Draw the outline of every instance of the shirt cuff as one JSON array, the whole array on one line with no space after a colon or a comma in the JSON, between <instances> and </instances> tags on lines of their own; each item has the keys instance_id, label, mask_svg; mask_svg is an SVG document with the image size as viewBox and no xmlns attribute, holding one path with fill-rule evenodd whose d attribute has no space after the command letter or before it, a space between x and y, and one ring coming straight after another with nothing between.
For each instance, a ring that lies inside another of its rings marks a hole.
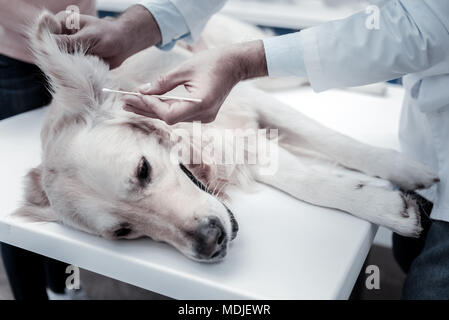
<instances>
[{"instance_id":1,"label":"shirt cuff","mask_svg":"<svg viewBox=\"0 0 449 320\"><path fill-rule=\"evenodd\" d=\"M327 78L324 74L321 62L320 52L318 44L317 33L317 27L313 27L305 29L301 33L300 38L300 42L303 49L302 53L307 75L312 88L316 92L322 92L328 89L332 88L332 84L330 83L329 76Z\"/></svg>"},{"instance_id":2,"label":"shirt cuff","mask_svg":"<svg viewBox=\"0 0 449 320\"><path fill-rule=\"evenodd\" d=\"M177 8L168 0L146 0L139 3L150 11L157 23L161 32L162 42L156 46L163 50L170 50L175 45L176 41L190 36L190 31L183 16Z\"/></svg>"},{"instance_id":3,"label":"shirt cuff","mask_svg":"<svg viewBox=\"0 0 449 320\"><path fill-rule=\"evenodd\" d=\"M292 76L303 77L307 76L306 68L304 63L301 46L300 37L300 32L288 34L286 35L268 38L264 40L264 45L268 71L268 75L274 77L283 77Z\"/></svg>"},{"instance_id":4,"label":"shirt cuff","mask_svg":"<svg viewBox=\"0 0 449 320\"><path fill-rule=\"evenodd\" d=\"M193 44L199 38L201 33L212 15L216 13L223 7L227 0L170 0L183 16L190 33L191 34L184 39L187 43Z\"/></svg>"}]
</instances>

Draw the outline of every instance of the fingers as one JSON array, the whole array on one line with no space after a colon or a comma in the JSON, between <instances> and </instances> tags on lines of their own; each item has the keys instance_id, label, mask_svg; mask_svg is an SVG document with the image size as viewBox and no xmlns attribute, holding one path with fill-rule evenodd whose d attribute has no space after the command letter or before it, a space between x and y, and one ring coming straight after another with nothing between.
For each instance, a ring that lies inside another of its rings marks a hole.
<instances>
[{"instance_id":1,"label":"fingers","mask_svg":"<svg viewBox=\"0 0 449 320\"><path fill-rule=\"evenodd\" d=\"M111 70L112 70L119 67L122 64L124 60L122 56L118 56L116 55L109 58L105 57L100 57L109 65L110 69ZM89 52L90 53L95 54L91 49Z\"/></svg>"},{"instance_id":2,"label":"fingers","mask_svg":"<svg viewBox=\"0 0 449 320\"><path fill-rule=\"evenodd\" d=\"M63 35L65 34L58 35L54 35L54 38L61 49L66 49L68 53L73 53L78 51L82 51L84 53L95 54L95 52L91 52L92 50L92 45L94 41L90 35L86 31L82 30L81 31L72 35Z\"/></svg>"},{"instance_id":3,"label":"fingers","mask_svg":"<svg viewBox=\"0 0 449 320\"><path fill-rule=\"evenodd\" d=\"M139 97L131 95L125 95L122 99L125 105L123 107L124 110L130 112L147 117L159 119L158 115L152 111L152 109L147 106L143 100Z\"/></svg>"},{"instance_id":4,"label":"fingers","mask_svg":"<svg viewBox=\"0 0 449 320\"><path fill-rule=\"evenodd\" d=\"M165 121L167 124L171 125L179 122L186 121L186 119L197 112L197 103L184 101L170 101L164 102L155 97L147 96L143 96L142 99L146 105L150 107L153 112L157 114L158 118Z\"/></svg>"},{"instance_id":5,"label":"fingers","mask_svg":"<svg viewBox=\"0 0 449 320\"><path fill-rule=\"evenodd\" d=\"M139 109L132 107L134 106L128 105L126 105L122 108L126 111L130 112L143 116L151 118L155 118L156 119L158 118L157 115L152 112L148 111L146 111Z\"/></svg>"},{"instance_id":6,"label":"fingers","mask_svg":"<svg viewBox=\"0 0 449 320\"><path fill-rule=\"evenodd\" d=\"M176 70L159 77L156 82L151 84L146 84L140 87L139 91L144 94L155 94L160 95L168 92L172 90L178 86L183 84L189 80L185 76L185 72L179 69Z\"/></svg>"},{"instance_id":7,"label":"fingers","mask_svg":"<svg viewBox=\"0 0 449 320\"><path fill-rule=\"evenodd\" d=\"M99 18L83 15L77 15L70 11L61 11L55 15L56 19L60 25L61 29L61 33L53 35L58 44L59 47L65 49L69 52L74 52L78 50L83 47L89 47L89 44L93 41L92 36L87 30L87 24L94 21Z\"/></svg>"},{"instance_id":8,"label":"fingers","mask_svg":"<svg viewBox=\"0 0 449 320\"><path fill-rule=\"evenodd\" d=\"M61 26L62 34L66 34L69 35L74 34L83 29L86 24L93 21L99 18L93 17L88 15L78 14L72 11L63 10L63 11L58 12L55 16L56 19Z\"/></svg>"},{"instance_id":9,"label":"fingers","mask_svg":"<svg viewBox=\"0 0 449 320\"><path fill-rule=\"evenodd\" d=\"M149 111L151 110L140 97L132 95L124 95L122 98L123 101L126 106L127 104L130 108L139 109L144 111L148 110Z\"/></svg>"},{"instance_id":10,"label":"fingers","mask_svg":"<svg viewBox=\"0 0 449 320\"><path fill-rule=\"evenodd\" d=\"M59 48L64 49L68 52L75 52L81 45L81 43L78 35L67 35L63 34L61 35L54 35L54 37L59 47Z\"/></svg>"},{"instance_id":11,"label":"fingers","mask_svg":"<svg viewBox=\"0 0 449 320\"><path fill-rule=\"evenodd\" d=\"M61 28L61 33L64 34L72 34L77 31L72 29L67 28L67 12L65 11L59 11L55 16L55 17Z\"/></svg>"},{"instance_id":12,"label":"fingers","mask_svg":"<svg viewBox=\"0 0 449 320\"><path fill-rule=\"evenodd\" d=\"M127 95L123 97L123 99L126 105L125 110L146 116L159 119L164 121L170 125L180 122L194 120L196 120L198 112L198 108L197 103L190 102L166 101L161 101L160 99L150 96L144 96L140 97Z\"/></svg>"}]
</instances>

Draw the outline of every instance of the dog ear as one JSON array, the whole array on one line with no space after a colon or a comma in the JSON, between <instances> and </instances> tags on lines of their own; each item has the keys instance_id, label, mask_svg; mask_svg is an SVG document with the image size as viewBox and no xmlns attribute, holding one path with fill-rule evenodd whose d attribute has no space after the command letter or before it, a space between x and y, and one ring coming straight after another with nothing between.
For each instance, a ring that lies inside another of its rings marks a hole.
<instances>
[{"instance_id":1,"label":"dog ear","mask_svg":"<svg viewBox=\"0 0 449 320\"><path fill-rule=\"evenodd\" d=\"M41 166L34 168L29 171L25 178L25 201L29 204L41 207L45 207L50 206L50 204L46 194L42 187L41 176L42 171Z\"/></svg>"},{"instance_id":2,"label":"dog ear","mask_svg":"<svg viewBox=\"0 0 449 320\"><path fill-rule=\"evenodd\" d=\"M56 214L52 209L46 194L42 187L41 178L41 168L37 167L29 171L25 178L25 204L15 212L12 214L16 215L21 216L33 221L58 221L58 218Z\"/></svg>"},{"instance_id":3,"label":"dog ear","mask_svg":"<svg viewBox=\"0 0 449 320\"><path fill-rule=\"evenodd\" d=\"M55 222L59 221L56 214L50 206L46 207L41 207L33 205L24 205L13 213L13 215L21 216L30 221L37 222Z\"/></svg>"},{"instance_id":4,"label":"dog ear","mask_svg":"<svg viewBox=\"0 0 449 320\"><path fill-rule=\"evenodd\" d=\"M106 64L97 57L90 55L86 55L87 48L83 48L82 44L78 44L74 45L73 52L69 53L66 45L57 42L58 35L61 31L61 27L52 13L44 10L29 28L27 33L30 41L30 49L35 58L35 62L48 77L51 90L52 90L54 99L58 104L60 108L64 108L65 113L84 116L101 103L102 95L102 90L109 68Z\"/></svg>"}]
</instances>

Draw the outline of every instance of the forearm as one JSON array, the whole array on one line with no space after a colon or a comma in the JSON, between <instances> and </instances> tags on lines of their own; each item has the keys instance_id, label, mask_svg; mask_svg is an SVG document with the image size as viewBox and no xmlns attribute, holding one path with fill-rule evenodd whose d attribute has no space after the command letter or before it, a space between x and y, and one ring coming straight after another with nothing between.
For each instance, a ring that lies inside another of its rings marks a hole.
<instances>
[{"instance_id":1,"label":"forearm","mask_svg":"<svg viewBox=\"0 0 449 320\"><path fill-rule=\"evenodd\" d=\"M134 5L128 9L121 15L118 17L117 21L124 35L124 41L126 46L129 51L130 55L157 44L161 42L161 32L157 23L153 16L146 8L141 5Z\"/></svg>"},{"instance_id":2,"label":"forearm","mask_svg":"<svg viewBox=\"0 0 449 320\"><path fill-rule=\"evenodd\" d=\"M225 52L225 56L232 61L231 65L233 66L235 72L234 73L237 77L239 81L260 77L267 76L268 74L264 46L262 40L257 40L255 41L247 42L231 46Z\"/></svg>"}]
</instances>

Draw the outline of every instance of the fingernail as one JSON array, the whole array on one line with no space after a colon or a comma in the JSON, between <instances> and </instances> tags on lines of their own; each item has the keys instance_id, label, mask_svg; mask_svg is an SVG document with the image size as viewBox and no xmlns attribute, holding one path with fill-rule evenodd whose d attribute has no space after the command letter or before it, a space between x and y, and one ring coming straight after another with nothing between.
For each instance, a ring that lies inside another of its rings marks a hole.
<instances>
[{"instance_id":1,"label":"fingernail","mask_svg":"<svg viewBox=\"0 0 449 320\"><path fill-rule=\"evenodd\" d=\"M152 88L152 84L151 83L147 83L142 85L138 88L139 91L144 92L145 92L151 89Z\"/></svg>"}]
</instances>

